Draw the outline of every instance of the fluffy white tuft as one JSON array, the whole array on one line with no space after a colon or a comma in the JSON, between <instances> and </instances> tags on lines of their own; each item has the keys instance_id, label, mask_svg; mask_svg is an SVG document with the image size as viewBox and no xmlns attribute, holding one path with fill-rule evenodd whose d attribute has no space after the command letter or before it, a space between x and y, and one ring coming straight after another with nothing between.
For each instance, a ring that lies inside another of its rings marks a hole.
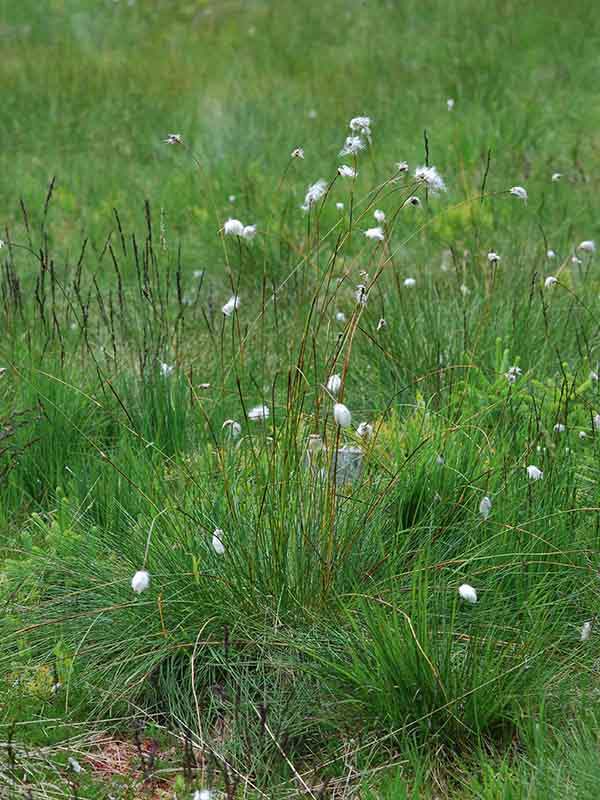
<instances>
[{"instance_id":1,"label":"fluffy white tuft","mask_svg":"<svg viewBox=\"0 0 600 800\"><path fill-rule=\"evenodd\" d=\"M226 419L222 426L223 430L227 428L230 436L233 438L238 438L241 433L241 427L240 423L232 419Z\"/></svg>"},{"instance_id":2,"label":"fluffy white tuft","mask_svg":"<svg viewBox=\"0 0 600 800\"><path fill-rule=\"evenodd\" d=\"M350 130L356 133L356 132L370 140L371 132L371 119L367 116L358 116L350 120L349 125Z\"/></svg>"},{"instance_id":3,"label":"fluffy white tuft","mask_svg":"<svg viewBox=\"0 0 600 800\"><path fill-rule=\"evenodd\" d=\"M543 479L543 471L538 468L538 467L534 465L530 465L526 467L527 473L530 480L536 481L538 480Z\"/></svg>"},{"instance_id":4,"label":"fluffy white tuft","mask_svg":"<svg viewBox=\"0 0 600 800\"><path fill-rule=\"evenodd\" d=\"M335 403L333 412L335 421L341 428L348 428L351 424L351 413L347 406L341 403Z\"/></svg>"},{"instance_id":5,"label":"fluffy white tuft","mask_svg":"<svg viewBox=\"0 0 600 800\"><path fill-rule=\"evenodd\" d=\"M258 421L266 419L270 416L270 412L269 408L266 404L262 404L254 407L248 411L248 418L254 421Z\"/></svg>"},{"instance_id":6,"label":"fluffy white tuft","mask_svg":"<svg viewBox=\"0 0 600 800\"><path fill-rule=\"evenodd\" d=\"M357 176L357 171L352 167L344 164L339 166L337 171L340 176L353 178Z\"/></svg>"},{"instance_id":7,"label":"fluffy white tuft","mask_svg":"<svg viewBox=\"0 0 600 800\"><path fill-rule=\"evenodd\" d=\"M367 422L361 422L358 426L356 431L358 436L365 439L370 439L373 435L373 425Z\"/></svg>"},{"instance_id":8,"label":"fluffy white tuft","mask_svg":"<svg viewBox=\"0 0 600 800\"><path fill-rule=\"evenodd\" d=\"M215 552L219 555L224 555L225 549L222 540L224 533L222 529L216 528L213 533L212 540L212 546Z\"/></svg>"},{"instance_id":9,"label":"fluffy white tuft","mask_svg":"<svg viewBox=\"0 0 600 800\"><path fill-rule=\"evenodd\" d=\"M341 388L342 380L339 374L334 374L329 377L327 384L327 388L330 393L336 396L339 392Z\"/></svg>"},{"instance_id":10,"label":"fluffy white tuft","mask_svg":"<svg viewBox=\"0 0 600 800\"><path fill-rule=\"evenodd\" d=\"M386 238L383 230L380 226L376 227L370 228L365 231L365 235L367 238L382 241Z\"/></svg>"},{"instance_id":11,"label":"fluffy white tuft","mask_svg":"<svg viewBox=\"0 0 600 800\"><path fill-rule=\"evenodd\" d=\"M352 155L356 155L366 147L365 143L361 136L351 135L346 138L344 145L339 154L341 156Z\"/></svg>"},{"instance_id":12,"label":"fluffy white tuft","mask_svg":"<svg viewBox=\"0 0 600 800\"><path fill-rule=\"evenodd\" d=\"M131 586L134 592L140 594L144 591L148 589L150 584L150 577L149 573L145 570L138 570L134 575L131 581Z\"/></svg>"},{"instance_id":13,"label":"fluffy white tuft","mask_svg":"<svg viewBox=\"0 0 600 800\"><path fill-rule=\"evenodd\" d=\"M234 295L229 298L226 304L222 308L222 312L226 317L230 317L239 307L239 303L240 303L238 295Z\"/></svg>"},{"instance_id":14,"label":"fluffy white tuft","mask_svg":"<svg viewBox=\"0 0 600 800\"><path fill-rule=\"evenodd\" d=\"M491 512L492 506L492 499L488 496L484 496L481 501L479 505L479 512L483 519L488 519Z\"/></svg>"},{"instance_id":15,"label":"fluffy white tuft","mask_svg":"<svg viewBox=\"0 0 600 800\"><path fill-rule=\"evenodd\" d=\"M425 184L432 194L436 194L442 191L446 191L446 186L442 178L434 166L419 166L415 171L414 176L417 181Z\"/></svg>"},{"instance_id":16,"label":"fluffy white tuft","mask_svg":"<svg viewBox=\"0 0 600 800\"><path fill-rule=\"evenodd\" d=\"M357 303L361 305L366 305L368 298L368 290L364 284L358 284L355 289L354 296Z\"/></svg>"},{"instance_id":17,"label":"fluffy white tuft","mask_svg":"<svg viewBox=\"0 0 600 800\"><path fill-rule=\"evenodd\" d=\"M586 621L583 625L580 632L580 640L585 641L589 640L592 632L592 621Z\"/></svg>"},{"instance_id":18,"label":"fluffy white tuft","mask_svg":"<svg viewBox=\"0 0 600 800\"><path fill-rule=\"evenodd\" d=\"M522 374L522 369L517 366L511 366L505 374L505 376L509 384L514 384Z\"/></svg>"},{"instance_id":19,"label":"fluffy white tuft","mask_svg":"<svg viewBox=\"0 0 600 800\"><path fill-rule=\"evenodd\" d=\"M578 249L585 252L594 253L596 249L595 241L591 240L584 240L578 245Z\"/></svg>"},{"instance_id":20,"label":"fluffy white tuft","mask_svg":"<svg viewBox=\"0 0 600 800\"><path fill-rule=\"evenodd\" d=\"M470 585L465 583L458 588L458 592L460 597L467 602L474 604L478 601L476 590Z\"/></svg>"},{"instance_id":21,"label":"fluffy white tuft","mask_svg":"<svg viewBox=\"0 0 600 800\"><path fill-rule=\"evenodd\" d=\"M192 800L212 800L214 794L210 790L206 789L196 790L192 796Z\"/></svg>"},{"instance_id":22,"label":"fluffy white tuft","mask_svg":"<svg viewBox=\"0 0 600 800\"><path fill-rule=\"evenodd\" d=\"M231 218L224 223L223 227L223 231L225 235L243 236L244 229L244 225L240 220Z\"/></svg>"},{"instance_id":23,"label":"fluffy white tuft","mask_svg":"<svg viewBox=\"0 0 600 800\"><path fill-rule=\"evenodd\" d=\"M320 179L309 186L305 198L303 205L301 206L302 210L307 211L323 197L327 189L327 184L325 180Z\"/></svg>"},{"instance_id":24,"label":"fluffy white tuft","mask_svg":"<svg viewBox=\"0 0 600 800\"><path fill-rule=\"evenodd\" d=\"M527 190L523 187L519 186L515 186L510 188L510 194L519 199L523 201L527 201L528 197Z\"/></svg>"}]
</instances>

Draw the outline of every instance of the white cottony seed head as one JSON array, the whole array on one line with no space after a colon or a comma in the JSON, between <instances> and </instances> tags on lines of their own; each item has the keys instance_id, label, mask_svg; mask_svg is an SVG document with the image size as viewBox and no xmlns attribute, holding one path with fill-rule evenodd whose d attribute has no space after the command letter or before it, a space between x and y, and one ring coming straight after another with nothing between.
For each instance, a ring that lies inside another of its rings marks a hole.
<instances>
[{"instance_id":1,"label":"white cottony seed head","mask_svg":"<svg viewBox=\"0 0 600 800\"><path fill-rule=\"evenodd\" d=\"M463 584L458 588L459 595L462 599L470 603L475 604L478 600L476 591L471 585L467 584Z\"/></svg>"},{"instance_id":2,"label":"white cottony seed head","mask_svg":"<svg viewBox=\"0 0 600 800\"><path fill-rule=\"evenodd\" d=\"M224 223L223 227L223 231L225 235L243 236L244 229L244 225L241 221L236 219L230 218Z\"/></svg>"},{"instance_id":3,"label":"white cottony seed head","mask_svg":"<svg viewBox=\"0 0 600 800\"><path fill-rule=\"evenodd\" d=\"M150 582L150 578L149 573L145 570L138 570L134 575L131 581L131 586L134 592L139 594L148 589Z\"/></svg>"},{"instance_id":4,"label":"white cottony seed head","mask_svg":"<svg viewBox=\"0 0 600 800\"><path fill-rule=\"evenodd\" d=\"M534 465L530 465L526 468L529 479L535 481L543 479L543 471L538 468L538 467Z\"/></svg>"},{"instance_id":5,"label":"white cottony seed head","mask_svg":"<svg viewBox=\"0 0 600 800\"><path fill-rule=\"evenodd\" d=\"M374 239L382 242L385 238L384 230L380 227L374 227L366 230L365 235L367 238Z\"/></svg>"},{"instance_id":6,"label":"white cottony seed head","mask_svg":"<svg viewBox=\"0 0 600 800\"><path fill-rule=\"evenodd\" d=\"M368 298L368 290L364 284L358 284L355 289L354 296L357 303L361 305L366 305Z\"/></svg>"},{"instance_id":7,"label":"white cottony seed head","mask_svg":"<svg viewBox=\"0 0 600 800\"><path fill-rule=\"evenodd\" d=\"M222 429L228 429L229 435L233 438L238 438L241 433L241 427L240 423L232 419L228 419L222 424Z\"/></svg>"},{"instance_id":8,"label":"white cottony seed head","mask_svg":"<svg viewBox=\"0 0 600 800\"><path fill-rule=\"evenodd\" d=\"M515 186L510 189L510 194L523 201L527 201L528 197L528 194L525 188L520 186Z\"/></svg>"},{"instance_id":9,"label":"white cottony seed head","mask_svg":"<svg viewBox=\"0 0 600 800\"><path fill-rule=\"evenodd\" d=\"M339 392L342 384L342 380L339 374L334 374L329 377L327 384L327 388L330 393L336 396Z\"/></svg>"},{"instance_id":10,"label":"white cottony seed head","mask_svg":"<svg viewBox=\"0 0 600 800\"><path fill-rule=\"evenodd\" d=\"M580 640L585 641L589 640L592 632L592 621L586 621L583 625L580 632Z\"/></svg>"},{"instance_id":11,"label":"white cottony seed head","mask_svg":"<svg viewBox=\"0 0 600 800\"><path fill-rule=\"evenodd\" d=\"M348 428L351 424L351 413L349 409L344 404L340 403L335 403L334 408L334 418L336 423L342 428Z\"/></svg>"},{"instance_id":12,"label":"white cottony seed head","mask_svg":"<svg viewBox=\"0 0 600 800\"><path fill-rule=\"evenodd\" d=\"M481 501L479 505L479 511L484 520L488 518L491 512L492 506L492 499L488 496L484 496Z\"/></svg>"},{"instance_id":13,"label":"white cottony seed head","mask_svg":"<svg viewBox=\"0 0 600 800\"><path fill-rule=\"evenodd\" d=\"M254 421L258 421L266 419L270 416L270 412L269 408L266 404L262 404L254 407L248 411L248 418Z\"/></svg>"},{"instance_id":14,"label":"white cottony seed head","mask_svg":"<svg viewBox=\"0 0 600 800\"><path fill-rule=\"evenodd\" d=\"M407 288L412 288L417 285L416 284L416 279L409 277L404 280L403 285Z\"/></svg>"},{"instance_id":15,"label":"white cottony seed head","mask_svg":"<svg viewBox=\"0 0 600 800\"><path fill-rule=\"evenodd\" d=\"M344 164L339 166L337 172L342 177L348 177L352 178L356 177L358 173L356 171L353 167Z\"/></svg>"},{"instance_id":16,"label":"white cottony seed head","mask_svg":"<svg viewBox=\"0 0 600 800\"><path fill-rule=\"evenodd\" d=\"M303 205L301 206L302 210L307 211L324 196L327 189L327 184L325 180L320 179L309 186L305 198Z\"/></svg>"},{"instance_id":17,"label":"white cottony seed head","mask_svg":"<svg viewBox=\"0 0 600 800\"><path fill-rule=\"evenodd\" d=\"M517 366L511 366L505 375L505 376L509 384L514 384L522 374L522 369Z\"/></svg>"},{"instance_id":18,"label":"white cottony seed head","mask_svg":"<svg viewBox=\"0 0 600 800\"><path fill-rule=\"evenodd\" d=\"M366 147L365 143L360 136L353 135L346 138L344 145L339 154L340 156L353 155L357 154Z\"/></svg>"},{"instance_id":19,"label":"white cottony seed head","mask_svg":"<svg viewBox=\"0 0 600 800\"><path fill-rule=\"evenodd\" d=\"M357 428L357 435L362 438L369 439L373 436L373 425L369 423L365 422L361 422Z\"/></svg>"},{"instance_id":20,"label":"white cottony seed head","mask_svg":"<svg viewBox=\"0 0 600 800\"><path fill-rule=\"evenodd\" d=\"M192 800L212 800L214 794L210 790L206 789L196 790L192 796Z\"/></svg>"},{"instance_id":21,"label":"white cottony seed head","mask_svg":"<svg viewBox=\"0 0 600 800\"><path fill-rule=\"evenodd\" d=\"M587 252L594 253L596 249L595 242L592 240L584 240L578 245L578 249L582 251Z\"/></svg>"},{"instance_id":22,"label":"white cottony seed head","mask_svg":"<svg viewBox=\"0 0 600 800\"><path fill-rule=\"evenodd\" d=\"M557 278L553 276L549 276L545 279L544 283L544 287L547 289L552 287L556 285L558 282Z\"/></svg>"},{"instance_id":23,"label":"white cottony seed head","mask_svg":"<svg viewBox=\"0 0 600 800\"><path fill-rule=\"evenodd\" d=\"M226 317L230 317L239 307L240 300L238 295L233 295L222 308L222 312Z\"/></svg>"},{"instance_id":24,"label":"white cottony seed head","mask_svg":"<svg viewBox=\"0 0 600 800\"><path fill-rule=\"evenodd\" d=\"M436 194L442 191L446 191L446 187L444 181L439 174L435 166L421 166L416 168L414 176L417 181L425 184L432 194Z\"/></svg>"},{"instance_id":25,"label":"white cottony seed head","mask_svg":"<svg viewBox=\"0 0 600 800\"><path fill-rule=\"evenodd\" d=\"M376 209L373 215L376 221L381 224L385 221L385 212L379 209Z\"/></svg>"},{"instance_id":26,"label":"white cottony seed head","mask_svg":"<svg viewBox=\"0 0 600 800\"><path fill-rule=\"evenodd\" d=\"M494 251L489 251L487 255L488 261L491 263L498 263L501 259L501 257Z\"/></svg>"},{"instance_id":27,"label":"white cottony seed head","mask_svg":"<svg viewBox=\"0 0 600 800\"><path fill-rule=\"evenodd\" d=\"M352 132L357 132L366 137L369 138L371 134L371 121L370 117L366 116L358 116L351 119L349 123L349 127Z\"/></svg>"},{"instance_id":28,"label":"white cottony seed head","mask_svg":"<svg viewBox=\"0 0 600 800\"><path fill-rule=\"evenodd\" d=\"M212 546L215 552L219 555L224 555L225 549L222 540L224 531L220 528L216 528L213 533L212 540Z\"/></svg>"},{"instance_id":29,"label":"white cottony seed head","mask_svg":"<svg viewBox=\"0 0 600 800\"><path fill-rule=\"evenodd\" d=\"M303 148L295 148L291 153L291 158L304 159L305 156Z\"/></svg>"}]
</instances>

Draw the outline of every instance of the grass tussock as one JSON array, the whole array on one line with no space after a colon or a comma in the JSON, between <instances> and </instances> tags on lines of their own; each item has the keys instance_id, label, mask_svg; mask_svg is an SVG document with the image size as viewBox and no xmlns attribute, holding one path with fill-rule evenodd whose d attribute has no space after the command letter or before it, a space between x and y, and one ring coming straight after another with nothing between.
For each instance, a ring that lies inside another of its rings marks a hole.
<instances>
[{"instance_id":1,"label":"grass tussock","mask_svg":"<svg viewBox=\"0 0 600 800\"><path fill-rule=\"evenodd\" d=\"M424 31L422 7L364 9L287 7L289 19L264 2L232 11L200 2L64 7L65 21L43 27L33 5L10 11L6 75L22 105L9 118L25 154L38 146L20 126L30 96L48 119L63 92L84 121L67 180L59 174L74 142L48 131L48 161L59 176L42 182L36 162L6 165L23 180L19 199L8 191L0 260L0 480L3 751L0 785L16 796L127 797L297 797L592 797L598 776L597 653L600 416L598 267L595 249L593 112L576 122L573 115L593 86L586 54L597 28L581 40L582 58L561 71L551 51L578 33L575 17L545 39L555 8L515 21L489 1L482 8L464 0L455 10L430 8L431 30ZM166 51L132 135L122 133L164 29L181 46ZM411 79L401 102L389 92L396 33L405 44L398 69ZM519 69L482 69L486 48L497 54L508 41ZM332 104L321 76L323 61L346 75ZM297 48L330 24L333 37L302 62ZM49 71L50 46L69 40L75 53ZM551 84L556 93L534 116L528 98ZM118 78L124 90L106 119L105 93ZM461 59L454 68L442 56L461 31ZM176 91L182 102L171 133L163 128ZM346 10L355 22L342 42L338 17ZM231 73L223 71L230 50L240 53ZM105 164L90 183L86 163ZM204 75L202 101L192 94ZM123 114L109 144L106 131ZM356 44L370 40L369 57Z\"/></svg>"}]
</instances>

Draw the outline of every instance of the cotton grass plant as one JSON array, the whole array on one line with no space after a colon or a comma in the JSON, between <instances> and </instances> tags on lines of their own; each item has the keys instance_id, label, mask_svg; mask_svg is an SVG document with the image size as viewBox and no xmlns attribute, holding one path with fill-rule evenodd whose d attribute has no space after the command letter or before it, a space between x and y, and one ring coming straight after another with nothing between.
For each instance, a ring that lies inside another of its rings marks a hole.
<instances>
[{"instance_id":1,"label":"cotton grass plant","mask_svg":"<svg viewBox=\"0 0 600 800\"><path fill-rule=\"evenodd\" d=\"M346 730L356 731L352 751L370 756L347 784L353 786L389 759L390 748L442 748L449 758L480 746L502 755L540 710L560 721L564 691L577 706L576 677L592 669L593 626L580 632L596 614L597 384L589 376L598 311L589 287L597 285L593 247L584 247L589 269L565 269L549 295L536 268L530 214L533 197L521 186L458 190L448 156L443 178L434 166L377 165L377 122L357 115L341 152L354 162L342 175L333 160L326 180L283 171L278 214L249 226L215 208L214 234L223 247L223 275L211 283L189 275L158 240L149 204L144 235L125 234L115 214L116 237L101 254L112 271L98 282L84 251L66 279L58 276L48 250L18 246L22 228L7 238L6 275L18 303L3 308L8 339L7 422L14 432L3 516L20 515L4 570L6 669L26 659L40 668L57 663L57 648L68 657L59 665L60 703L68 714L76 690L93 699L89 720L121 712L163 721L258 786L308 790L347 779ZM518 266L482 242L510 224L522 235ZM341 454L354 447L362 468L343 473ZM200 159L182 147L180 170L196 169ZM24 410L37 414L34 428L15 424ZM24 288L16 279L17 268L28 270ZM571 436L575 428L589 432L589 441Z\"/></svg>"}]
</instances>

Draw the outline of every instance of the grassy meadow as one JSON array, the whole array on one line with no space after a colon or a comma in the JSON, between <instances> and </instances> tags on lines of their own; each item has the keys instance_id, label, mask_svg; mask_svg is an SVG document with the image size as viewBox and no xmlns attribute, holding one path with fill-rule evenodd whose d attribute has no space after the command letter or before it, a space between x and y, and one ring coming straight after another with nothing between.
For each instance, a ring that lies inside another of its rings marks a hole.
<instances>
[{"instance_id":1,"label":"grassy meadow","mask_svg":"<svg viewBox=\"0 0 600 800\"><path fill-rule=\"evenodd\" d=\"M24 0L0 0L3 147L0 153L0 632L0 797L231 800L264 798L486 800L595 798L600 777L600 260L600 104L600 22L593 2L469 0Z\"/></svg>"}]
</instances>

